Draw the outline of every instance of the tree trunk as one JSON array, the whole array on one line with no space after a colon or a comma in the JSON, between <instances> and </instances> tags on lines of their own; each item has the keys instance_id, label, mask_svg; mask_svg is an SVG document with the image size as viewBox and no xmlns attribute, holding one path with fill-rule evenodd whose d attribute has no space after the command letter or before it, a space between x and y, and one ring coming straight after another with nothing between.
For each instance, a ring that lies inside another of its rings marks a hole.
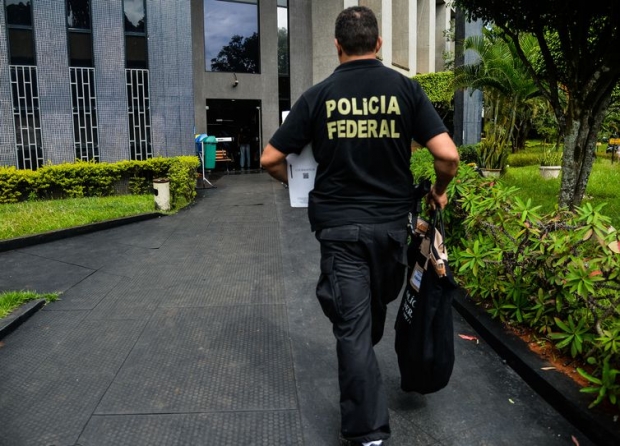
<instances>
[{"instance_id":1,"label":"tree trunk","mask_svg":"<svg viewBox=\"0 0 620 446\"><path fill-rule=\"evenodd\" d=\"M564 143L561 186L559 196L559 207L573 209L581 204L592 168L595 157L597 135L600 130L607 106L596 107L592 110L577 105L574 103L569 105L569 115L567 121Z\"/></svg>"}]
</instances>

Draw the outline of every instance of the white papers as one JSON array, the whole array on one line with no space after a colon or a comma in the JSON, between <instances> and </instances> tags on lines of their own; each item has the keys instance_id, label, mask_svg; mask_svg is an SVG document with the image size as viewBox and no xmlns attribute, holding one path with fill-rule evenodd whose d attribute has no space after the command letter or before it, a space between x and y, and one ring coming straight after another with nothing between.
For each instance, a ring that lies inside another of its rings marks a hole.
<instances>
[{"instance_id":1,"label":"white papers","mask_svg":"<svg viewBox=\"0 0 620 446\"><path fill-rule=\"evenodd\" d=\"M289 193L291 207L308 207L308 194L313 188L316 175L317 163L314 158L311 145L307 145L299 155L291 154L287 155L287 166Z\"/></svg>"}]
</instances>

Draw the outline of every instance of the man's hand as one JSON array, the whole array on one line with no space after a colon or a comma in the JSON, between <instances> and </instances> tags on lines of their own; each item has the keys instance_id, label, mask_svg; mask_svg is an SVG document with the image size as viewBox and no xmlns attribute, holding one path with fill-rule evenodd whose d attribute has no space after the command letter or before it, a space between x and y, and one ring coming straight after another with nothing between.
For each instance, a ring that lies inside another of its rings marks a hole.
<instances>
[{"instance_id":1,"label":"man's hand","mask_svg":"<svg viewBox=\"0 0 620 446\"><path fill-rule=\"evenodd\" d=\"M437 193L435 185L433 185L429 193L427 194L426 199L429 206L433 211L437 209L444 209L448 202L448 198L445 192L441 194Z\"/></svg>"}]
</instances>

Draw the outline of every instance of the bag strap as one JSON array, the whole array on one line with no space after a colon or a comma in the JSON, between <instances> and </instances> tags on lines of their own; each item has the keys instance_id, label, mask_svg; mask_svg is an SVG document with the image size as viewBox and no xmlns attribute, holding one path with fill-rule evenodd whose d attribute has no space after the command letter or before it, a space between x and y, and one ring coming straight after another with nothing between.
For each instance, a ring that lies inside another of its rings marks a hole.
<instances>
[{"instance_id":1,"label":"bag strap","mask_svg":"<svg viewBox=\"0 0 620 446\"><path fill-rule=\"evenodd\" d=\"M443 210L435 210L431 216L431 227L428 233L430 237L430 259L433 266L439 277L443 277L446 276L446 266L448 259L448 255L444 241L445 237L445 230L443 214Z\"/></svg>"}]
</instances>

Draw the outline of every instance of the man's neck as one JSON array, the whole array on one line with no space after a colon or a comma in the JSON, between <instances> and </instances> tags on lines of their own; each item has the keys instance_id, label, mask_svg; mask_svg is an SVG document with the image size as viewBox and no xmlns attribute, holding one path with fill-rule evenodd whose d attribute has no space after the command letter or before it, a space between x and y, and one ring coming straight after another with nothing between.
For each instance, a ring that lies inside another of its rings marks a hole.
<instances>
[{"instance_id":1,"label":"man's neck","mask_svg":"<svg viewBox=\"0 0 620 446\"><path fill-rule=\"evenodd\" d=\"M362 55L347 55L347 54L343 52L339 57L339 61L341 65L342 64L353 61L358 60L375 60L376 58L376 54L374 53L370 53Z\"/></svg>"}]
</instances>

